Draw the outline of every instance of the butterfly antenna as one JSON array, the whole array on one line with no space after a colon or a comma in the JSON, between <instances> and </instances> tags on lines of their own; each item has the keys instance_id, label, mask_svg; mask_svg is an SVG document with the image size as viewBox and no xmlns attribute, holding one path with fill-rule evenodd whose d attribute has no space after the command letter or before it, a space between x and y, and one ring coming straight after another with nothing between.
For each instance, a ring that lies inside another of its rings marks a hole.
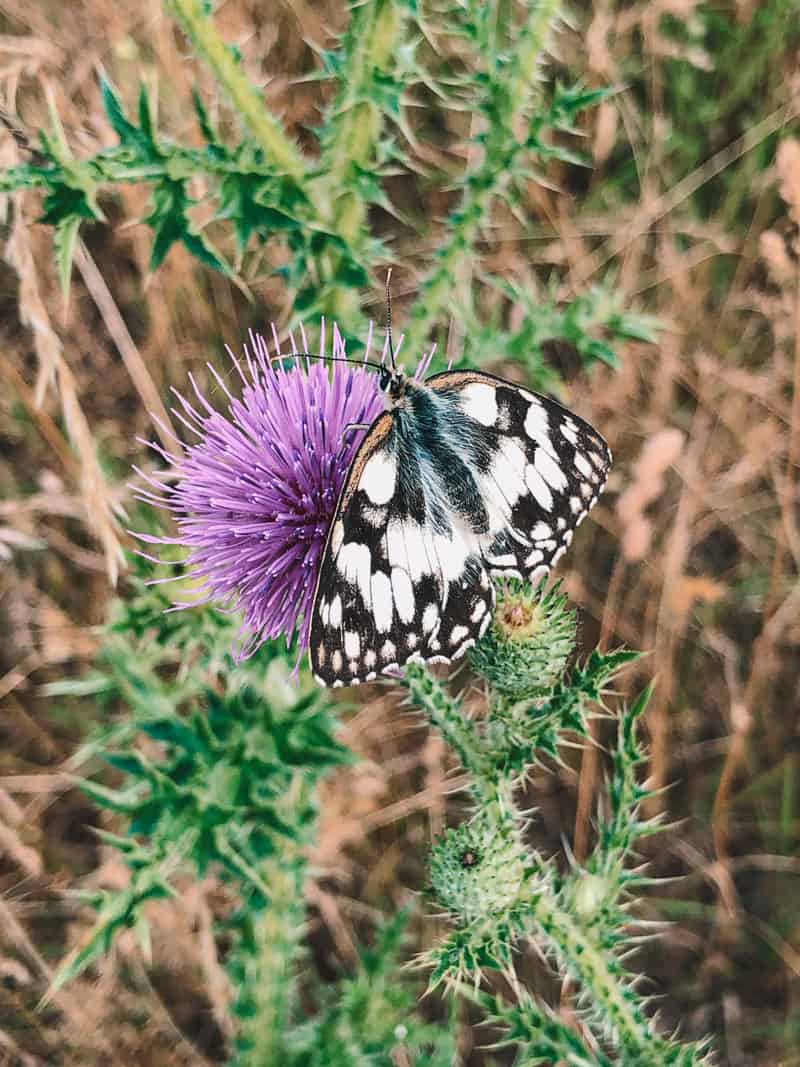
<instances>
[{"instance_id":1,"label":"butterfly antenna","mask_svg":"<svg viewBox=\"0 0 800 1067\"><path fill-rule=\"evenodd\" d=\"M392 369L396 371L396 362L392 336L392 316L391 293L391 281L392 267L387 269L386 284L386 301L387 305L386 314L386 325Z\"/></svg>"},{"instance_id":2,"label":"butterfly antenna","mask_svg":"<svg viewBox=\"0 0 800 1067\"><path fill-rule=\"evenodd\" d=\"M270 356L270 362L278 362L282 360L289 359L303 358L335 362L342 362L361 367L366 366L371 367L379 371L382 369L379 363L358 358L342 357L338 357L330 355L323 355L300 351L298 352L283 353L274 356Z\"/></svg>"}]
</instances>

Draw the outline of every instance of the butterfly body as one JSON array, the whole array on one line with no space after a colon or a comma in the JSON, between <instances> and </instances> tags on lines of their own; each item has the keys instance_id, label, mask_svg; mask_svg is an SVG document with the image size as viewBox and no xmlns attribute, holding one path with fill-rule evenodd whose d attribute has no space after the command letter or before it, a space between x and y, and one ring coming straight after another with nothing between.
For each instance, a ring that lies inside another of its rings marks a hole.
<instances>
[{"instance_id":1,"label":"butterfly body","mask_svg":"<svg viewBox=\"0 0 800 1067\"><path fill-rule=\"evenodd\" d=\"M322 684L336 686L368 681L413 659L431 662L456 660L486 631L494 609L493 575L506 575L535 580L546 574L569 544L572 533L602 491L612 458L604 441L589 425L554 402L489 374L475 371L448 371L421 382L385 368L380 372L389 407L370 427L351 466L331 527L319 574L310 634L310 653L314 675Z\"/></svg>"}]
</instances>

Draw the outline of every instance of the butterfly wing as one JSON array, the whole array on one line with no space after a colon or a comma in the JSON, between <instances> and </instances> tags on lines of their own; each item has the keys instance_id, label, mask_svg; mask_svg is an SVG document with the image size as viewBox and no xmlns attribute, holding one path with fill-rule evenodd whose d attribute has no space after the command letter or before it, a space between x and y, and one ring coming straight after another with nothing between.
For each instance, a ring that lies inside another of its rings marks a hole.
<instances>
[{"instance_id":1,"label":"butterfly wing","mask_svg":"<svg viewBox=\"0 0 800 1067\"><path fill-rule=\"evenodd\" d=\"M569 545L574 531L601 493L612 460L607 445L591 426L556 403L492 375L470 371L438 374L423 384L411 382L397 409L380 417L370 429L351 468L331 528L320 571L311 624L310 653L314 673L322 684L337 686L367 681L412 659L449 661L457 658L486 631L495 602L490 574L536 579L546 574Z\"/></svg>"},{"instance_id":2,"label":"butterfly wing","mask_svg":"<svg viewBox=\"0 0 800 1067\"><path fill-rule=\"evenodd\" d=\"M449 371L434 376L425 383L441 400L440 412L453 441L458 440L473 471L488 514L488 529L481 537L481 554L490 573L537 580L555 564L571 542L574 531L592 507L605 486L612 459L607 443L589 424L554 401L487 373L472 371Z\"/></svg>"},{"instance_id":3,"label":"butterfly wing","mask_svg":"<svg viewBox=\"0 0 800 1067\"><path fill-rule=\"evenodd\" d=\"M368 432L352 464L331 526L320 570L310 630L310 659L317 680L328 686L351 685L370 680L413 659L428 661L457 659L487 629L494 605L494 590L470 526L457 516L445 514L446 503L438 503L429 461L416 436L414 420L398 411L381 415Z\"/></svg>"}]
</instances>

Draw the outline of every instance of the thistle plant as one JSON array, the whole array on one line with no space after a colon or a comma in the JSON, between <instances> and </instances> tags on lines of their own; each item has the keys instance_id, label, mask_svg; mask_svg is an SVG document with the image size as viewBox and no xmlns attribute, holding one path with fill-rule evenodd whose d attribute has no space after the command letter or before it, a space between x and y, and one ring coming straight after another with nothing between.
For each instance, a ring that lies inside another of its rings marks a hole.
<instances>
[{"instance_id":1,"label":"thistle plant","mask_svg":"<svg viewBox=\"0 0 800 1067\"><path fill-rule=\"evenodd\" d=\"M461 700L420 664L407 665L403 682L413 703L424 711L456 753L470 776L471 814L436 843L431 857L430 894L452 919L452 934L424 954L420 962L431 969L430 987L443 984L478 1001L506 1034L498 1044L518 1047L518 1064L565 1062L569 1064L694 1065L710 1062L706 1041L683 1044L675 1037L661 1034L649 1013L649 998L637 992L638 978L625 969L624 960L644 935L635 915L636 894L652 881L636 862L637 842L659 829L659 819L644 816L641 806L651 793L639 780L646 757L637 736L638 723L647 706L649 691L616 713L617 737L605 801L598 817L596 849L582 865L572 858L567 873L529 844L533 812L522 812L516 795L534 765L559 758L560 747L570 738L590 738L589 719L613 714L606 701L619 674L639 654L622 649L606 653L596 650L569 672L564 670L575 649L575 615L558 589L536 591L517 582L502 588L493 625L471 654L472 667L487 681L487 717L468 718ZM559 976L573 981L580 1030L565 1025L555 1010L520 988L514 958L526 942L533 943ZM494 971L503 976L515 992L514 1003L482 990Z\"/></svg>"}]
</instances>

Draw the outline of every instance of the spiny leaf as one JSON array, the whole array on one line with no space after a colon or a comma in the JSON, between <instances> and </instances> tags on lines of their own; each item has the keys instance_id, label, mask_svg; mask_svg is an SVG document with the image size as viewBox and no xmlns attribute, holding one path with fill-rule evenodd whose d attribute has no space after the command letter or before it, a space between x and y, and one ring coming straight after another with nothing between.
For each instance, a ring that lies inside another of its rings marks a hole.
<instances>
[{"instance_id":1,"label":"spiny leaf","mask_svg":"<svg viewBox=\"0 0 800 1067\"><path fill-rule=\"evenodd\" d=\"M165 177L152 191L153 209L146 220L153 228L155 233L149 268L154 271L162 264L173 244L179 241L203 263L231 277L233 273L232 269L206 238L193 227L187 213L194 202L187 193L185 180L173 180Z\"/></svg>"},{"instance_id":2,"label":"spiny leaf","mask_svg":"<svg viewBox=\"0 0 800 1067\"><path fill-rule=\"evenodd\" d=\"M80 226L83 220L81 215L76 214L64 217L56 225L54 235L54 244L57 269L65 304L69 298L72 266L75 246Z\"/></svg>"}]
</instances>

